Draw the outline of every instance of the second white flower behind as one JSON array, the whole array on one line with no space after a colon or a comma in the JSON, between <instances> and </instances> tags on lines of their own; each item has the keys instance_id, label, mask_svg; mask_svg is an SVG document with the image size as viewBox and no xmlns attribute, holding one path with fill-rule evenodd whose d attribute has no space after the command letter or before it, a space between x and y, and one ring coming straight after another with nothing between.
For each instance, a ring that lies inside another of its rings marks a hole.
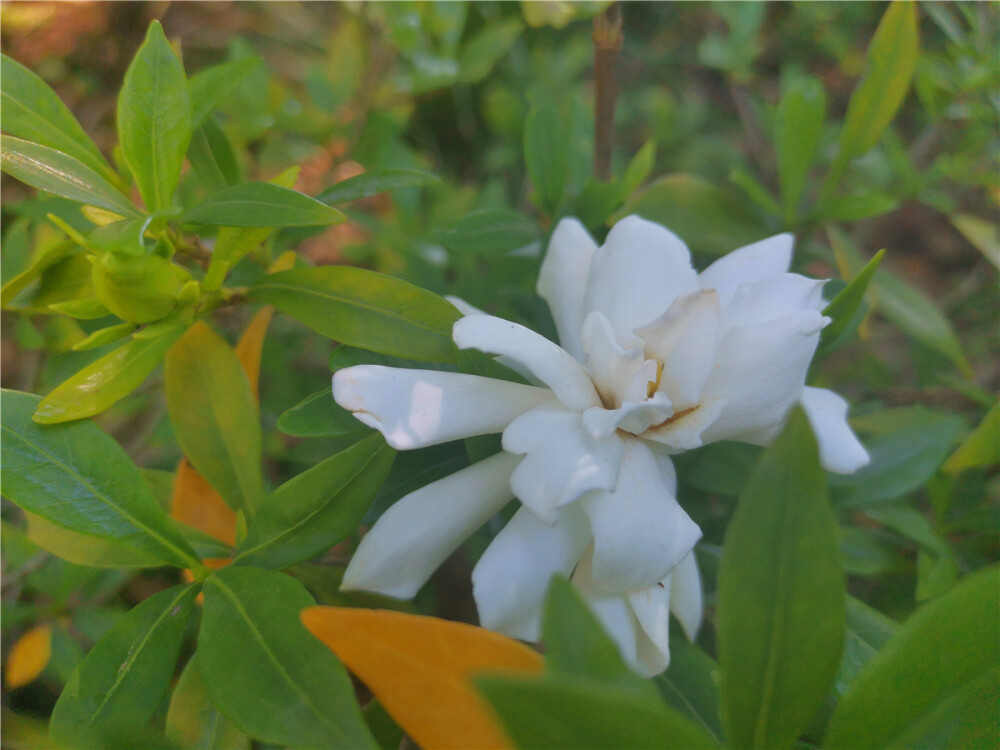
<instances>
[{"instance_id":1,"label":"second white flower behind","mask_svg":"<svg viewBox=\"0 0 1000 750\"><path fill-rule=\"evenodd\" d=\"M504 451L412 493L397 501L365 536L345 574L344 587L370 590L401 598L411 598L446 557L515 496L523 505L485 551L471 574L481 625L520 639L538 640L543 599L552 575L570 576L615 639L624 658L643 674L654 675L668 666L668 618L672 611L692 639L701 623L702 591L692 549L702 533L677 502L672 455L720 439L766 445L779 433L793 404L802 403L816 434L825 468L850 474L869 459L846 422L847 403L833 392L804 386L806 373L824 326L822 282L789 273L793 237L783 234L731 252L698 275L685 244L670 231L636 216L617 223L599 248L577 220L562 220L553 234L537 287L553 313L561 346L520 325L467 308L452 330L456 346L496 355L534 386L456 373L359 365L336 372L333 379L334 399L363 422L379 430L394 449L405 450L501 431Z\"/></svg>"}]
</instances>

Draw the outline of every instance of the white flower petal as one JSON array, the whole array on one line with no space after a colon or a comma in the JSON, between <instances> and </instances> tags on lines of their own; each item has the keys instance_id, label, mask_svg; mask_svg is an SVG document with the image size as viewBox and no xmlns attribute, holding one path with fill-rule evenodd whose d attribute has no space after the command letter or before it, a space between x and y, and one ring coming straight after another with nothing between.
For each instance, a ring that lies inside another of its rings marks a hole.
<instances>
[{"instance_id":1,"label":"white flower petal","mask_svg":"<svg viewBox=\"0 0 1000 750\"><path fill-rule=\"evenodd\" d=\"M583 494L594 489L612 489L615 485L624 448L621 438L613 434L602 440L594 440L581 428L581 415L565 408L553 401L526 412L511 423L503 433L503 449L512 454L526 454L511 476L511 487L518 498L546 523L554 521L556 509L575 500Z\"/></svg>"},{"instance_id":2,"label":"white flower petal","mask_svg":"<svg viewBox=\"0 0 1000 750\"><path fill-rule=\"evenodd\" d=\"M723 334L733 325L749 325L768 322L793 312L801 310L821 311L826 305L822 297L822 290L827 281L812 279L796 274L782 273L740 286L736 291L729 304L722 309Z\"/></svg>"},{"instance_id":3,"label":"white flower petal","mask_svg":"<svg viewBox=\"0 0 1000 750\"><path fill-rule=\"evenodd\" d=\"M729 439L741 440L758 430L776 425L784 421L790 408L801 396L806 373L819 339L820 330L830 321L812 309L792 313L764 324L732 327L723 337L718 348L715 368L702 393L702 401L721 396L728 400L721 416L701 435L704 442Z\"/></svg>"},{"instance_id":4,"label":"white flower petal","mask_svg":"<svg viewBox=\"0 0 1000 750\"><path fill-rule=\"evenodd\" d=\"M729 401L724 397L712 397L695 406L678 412L662 422L652 426L641 434L642 438L666 447L671 454L701 447L704 443L703 435L719 418Z\"/></svg>"},{"instance_id":5,"label":"white flower petal","mask_svg":"<svg viewBox=\"0 0 1000 750\"><path fill-rule=\"evenodd\" d=\"M651 676L663 671L669 662L669 626L671 577L669 573L663 580L646 589L630 592L628 598L640 630L645 636L648 643L643 643L643 637L639 638L638 661L644 668L644 676Z\"/></svg>"},{"instance_id":6,"label":"white flower petal","mask_svg":"<svg viewBox=\"0 0 1000 750\"><path fill-rule=\"evenodd\" d=\"M399 598L412 598L434 571L461 543L500 510L512 497L508 479L518 461L517 457L501 452L404 496L388 509L363 538L343 577L341 589L364 589Z\"/></svg>"},{"instance_id":7,"label":"white flower petal","mask_svg":"<svg viewBox=\"0 0 1000 750\"><path fill-rule=\"evenodd\" d=\"M645 352L663 365L658 388L668 396L676 410L680 411L698 403L700 395L714 364L719 337L720 313L718 294L713 290L701 290L676 300L664 314L651 324L635 331L646 343Z\"/></svg>"},{"instance_id":8,"label":"white flower petal","mask_svg":"<svg viewBox=\"0 0 1000 750\"><path fill-rule=\"evenodd\" d=\"M670 610L677 618L690 641L694 642L702 621L704 607L700 575L694 552L693 551L683 558L671 573L670 602Z\"/></svg>"},{"instance_id":9,"label":"white flower petal","mask_svg":"<svg viewBox=\"0 0 1000 750\"><path fill-rule=\"evenodd\" d=\"M699 275L701 288L718 290L721 304L727 304L739 286L756 281L772 275L787 272L790 266L794 241L793 235L787 233L774 236L733 251L714 262Z\"/></svg>"},{"instance_id":10,"label":"white flower petal","mask_svg":"<svg viewBox=\"0 0 1000 750\"><path fill-rule=\"evenodd\" d=\"M603 440L620 428L635 435L642 435L652 426L668 420L673 413L673 408L665 393L655 393L650 399L637 403L627 401L618 408L612 410L596 407L584 411L582 417L582 427L594 439Z\"/></svg>"},{"instance_id":11,"label":"white flower petal","mask_svg":"<svg viewBox=\"0 0 1000 750\"><path fill-rule=\"evenodd\" d=\"M582 497L581 502L590 519L594 538L593 575L596 584L609 591L618 592L646 588L663 579L692 548L701 535L701 530L682 509L669 489L661 471L665 465L658 462L652 451L641 440L627 439L616 486L613 491L597 490Z\"/></svg>"},{"instance_id":12,"label":"white flower petal","mask_svg":"<svg viewBox=\"0 0 1000 750\"><path fill-rule=\"evenodd\" d=\"M546 255L541 267L536 288L538 293L548 304L554 320L562 347L580 362L584 359L580 334L584 318L583 302L592 259L598 247L579 220L567 218L560 221L552 234Z\"/></svg>"},{"instance_id":13,"label":"white flower petal","mask_svg":"<svg viewBox=\"0 0 1000 750\"><path fill-rule=\"evenodd\" d=\"M634 215L617 222L609 233L604 245L596 252L591 265L590 277L584 300L584 312L599 311L607 317L621 346L630 347L637 343L634 330L653 321L667 309L675 298L698 289L697 273L692 269L689 249L677 236L664 227Z\"/></svg>"},{"instance_id":14,"label":"white flower petal","mask_svg":"<svg viewBox=\"0 0 1000 750\"><path fill-rule=\"evenodd\" d=\"M588 605L597 617L616 645L623 660L634 667L638 667L637 648L637 629L632 609L625 596L608 592L597 585L593 580L591 564L591 549L588 549L578 564L571 581L583 595Z\"/></svg>"},{"instance_id":15,"label":"white flower petal","mask_svg":"<svg viewBox=\"0 0 1000 750\"><path fill-rule=\"evenodd\" d=\"M523 326L497 317L485 315L471 315L458 320L453 327L453 338L457 346L462 349L475 348L487 353L507 356L521 363L540 380L548 386L567 407L579 411L601 403L589 374L583 366L567 352L538 334Z\"/></svg>"},{"instance_id":16,"label":"white flower petal","mask_svg":"<svg viewBox=\"0 0 1000 750\"><path fill-rule=\"evenodd\" d=\"M617 342L609 321L602 313L595 311L589 314L584 323L582 332L585 361L604 404L611 408L616 408L626 401L641 402L647 398L651 385L655 385L657 374L657 362L646 358L641 347L637 346L625 351Z\"/></svg>"},{"instance_id":17,"label":"white flower petal","mask_svg":"<svg viewBox=\"0 0 1000 750\"><path fill-rule=\"evenodd\" d=\"M445 299L451 303L463 316L474 315L484 315L488 313L476 307L462 298L454 295L445 295Z\"/></svg>"},{"instance_id":18,"label":"white flower petal","mask_svg":"<svg viewBox=\"0 0 1000 750\"><path fill-rule=\"evenodd\" d=\"M821 463L826 470L841 474L849 474L868 464L870 460L868 453L853 432L847 422L848 404L843 398L830 390L810 387L806 386L803 392L801 403L811 424L818 443Z\"/></svg>"},{"instance_id":19,"label":"white flower petal","mask_svg":"<svg viewBox=\"0 0 1000 750\"><path fill-rule=\"evenodd\" d=\"M569 577L590 541L588 521L584 513L575 504L562 509L554 525L545 525L526 507L521 507L489 545L472 572L473 592L482 626L522 640L535 641L540 637L541 615L550 579L555 574Z\"/></svg>"},{"instance_id":20,"label":"white flower petal","mask_svg":"<svg viewBox=\"0 0 1000 750\"><path fill-rule=\"evenodd\" d=\"M655 677L664 671L669 664L670 660L669 648L663 649L652 641L646 632L638 626L637 633L636 663L632 667L639 675L645 678Z\"/></svg>"},{"instance_id":21,"label":"white flower petal","mask_svg":"<svg viewBox=\"0 0 1000 750\"><path fill-rule=\"evenodd\" d=\"M467 374L366 365L360 365L336 371L333 377L333 396L339 405L352 412L362 422L380 431L394 449L408 450L472 436L500 432L516 417L553 396L547 389Z\"/></svg>"}]
</instances>

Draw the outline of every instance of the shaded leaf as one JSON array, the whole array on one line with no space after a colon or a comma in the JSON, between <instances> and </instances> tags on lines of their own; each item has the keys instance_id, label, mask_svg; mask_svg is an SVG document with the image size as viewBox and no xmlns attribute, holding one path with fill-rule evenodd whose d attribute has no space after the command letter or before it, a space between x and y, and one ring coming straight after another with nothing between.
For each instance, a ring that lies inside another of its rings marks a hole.
<instances>
[{"instance_id":1,"label":"shaded leaf","mask_svg":"<svg viewBox=\"0 0 1000 750\"><path fill-rule=\"evenodd\" d=\"M330 388L326 388L307 397L293 407L282 413L277 422L278 429L285 434L296 437L320 437L362 435L370 433L372 429L355 418L353 414L337 404L334 400Z\"/></svg>"},{"instance_id":2,"label":"shaded leaf","mask_svg":"<svg viewBox=\"0 0 1000 750\"><path fill-rule=\"evenodd\" d=\"M166 719L166 734L189 750L250 750L250 740L212 704L200 674L196 654L187 663L172 694Z\"/></svg>"},{"instance_id":3,"label":"shaded leaf","mask_svg":"<svg viewBox=\"0 0 1000 750\"><path fill-rule=\"evenodd\" d=\"M200 71L189 79L187 83L191 105L191 129L198 129L222 100L231 94L261 62L258 57L245 57L212 66Z\"/></svg>"},{"instance_id":4,"label":"shaded leaf","mask_svg":"<svg viewBox=\"0 0 1000 750\"><path fill-rule=\"evenodd\" d=\"M212 117L208 117L192 135L187 154L189 160L203 186L211 193L215 193L242 182L242 170L234 148L228 136Z\"/></svg>"},{"instance_id":5,"label":"shaded leaf","mask_svg":"<svg viewBox=\"0 0 1000 750\"><path fill-rule=\"evenodd\" d=\"M846 600L846 622L844 651L834 686L838 694L844 696L859 674L871 659L893 636L899 628L895 622L858 599L848 596Z\"/></svg>"},{"instance_id":6,"label":"shaded leaf","mask_svg":"<svg viewBox=\"0 0 1000 750\"><path fill-rule=\"evenodd\" d=\"M836 347L852 330L850 326L862 304L869 285L880 263L885 251L881 249L824 308L822 314L831 319L831 323L824 328L821 334L820 351L828 351Z\"/></svg>"},{"instance_id":7,"label":"shaded leaf","mask_svg":"<svg viewBox=\"0 0 1000 750\"><path fill-rule=\"evenodd\" d=\"M679 712L707 731L718 741L723 738L719 712L718 677L718 664L705 652L682 636L670 639L670 663L667 670L655 678L655 682L666 702Z\"/></svg>"},{"instance_id":8,"label":"shaded leaf","mask_svg":"<svg viewBox=\"0 0 1000 750\"><path fill-rule=\"evenodd\" d=\"M826 114L826 95L821 82L813 76L796 76L786 78L775 119L774 138L783 213L787 224L794 220L810 170L818 149Z\"/></svg>"},{"instance_id":9,"label":"shaded leaf","mask_svg":"<svg viewBox=\"0 0 1000 750\"><path fill-rule=\"evenodd\" d=\"M384 192L405 188L441 183L441 179L428 172L410 169L383 169L369 171L344 180L326 188L316 196L317 200L329 205L349 202L369 197Z\"/></svg>"},{"instance_id":10,"label":"shaded leaf","mask_svg":"<svg viewBox=\"0 0 1000 750\"><path fill-rule=\"evenodd\" d=\"M969 468L993 466L1000 462L1000 402L996 402L973 432L968 436L943 465L942 469L949 473L957 473Z\"/></svg>"},{"instance_id":11,"label":"shaded leaf","mask_svg":"<svg viewBox=\"0 0 1000 750\"><path fill-rule=\"evenodd\" d=\"M504 209L488 209L468 214L449 226L438 230L433 234L435 239L454 253L489 254L503 254L519 249L539 240L539 231L535 222L529 217L521 212Z\"/></svg>"},{"instance_id":12,"label":"shaded leaf","mask_svg":"<svg viewBox=\"0 0 1000 750\"><path fill-rule=\"evenodd\" d=\"M183 219L186 224L210 224L234 227L289 227L325 225L339 223L347 219L342 213L315 199L291 189L267 182L257 182L234 185L213 194L187 212Z\"/></svg>"},{"instance_id":13,"label":"shaded leaf","mask_svg":"<svg viewBox=\"0 0 1000 750\"><path fill-rule=\"evenodd\" d=\"M475 83L485 78L515 43L523 30L523 24L515 19L506 19L487 24L464 44L459 57L460 80L466 83Z\"/></svg>"},{"instance_id":14,"label":"shaded leaf","mask_svg":"<svg viewBox=\"0 0 1000 750\"><path fill-rule=\"evenodd\" d=\"M565 129L556 105L550 98L542 98L530 110L524 124L524 159L528 175L535 190L537 204L545 214L554 215L561 200L568 171L568 143Z\"/></svg>"}]
</instances>

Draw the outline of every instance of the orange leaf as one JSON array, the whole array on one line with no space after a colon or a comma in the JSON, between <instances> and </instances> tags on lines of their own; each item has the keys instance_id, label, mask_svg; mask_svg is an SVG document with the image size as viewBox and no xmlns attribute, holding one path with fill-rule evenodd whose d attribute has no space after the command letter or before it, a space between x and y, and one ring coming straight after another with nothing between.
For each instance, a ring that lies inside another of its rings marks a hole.
<instances>
[{"instance_id":1,"label":"orange leaf","mask_svg":"<svg viewBox=\"0 0 1000 750\"><path fill-rule=\"evenodd\" d=\"M236 353L247 375L255 399L259 404L259 377L262 349L269 324L274 312L274 308L270 306L264 306L258 311L247 326L235 348Z\"/></svg>"},{"instance_id":2,"label":"orange leaf","mask_svg":"<svg viewBox=\"0 0 1000 750\"><path fill-rule=\"evenodd\" d=\"M48 664L51 656L51 644L52 630L49 624L37 626L23 635L13 646L8 656L5 673L6 681L8 688L12 689L29 683L38 677Z\"/></svg>"},{"instance_id":3,"label":"orange leaf","mask_svg":"<svg viewBox=\"0 0 1000 750\"><path fill-rule=\"evenodd\" d=\"M300 613L303 624L336 654L368 687L402 728L425 750L444 748L510 748L511 744L488 704L474 689L469 677L480 672L540 673L543 667L543 659L524 644L488 630L461 623L392 611L311 606Z\"/></svg>"},{"instance_id":4,"label":"orange leaf","mask_svg":"<svg viewBox=\"0 0 1000 750\"><path fill-rule=\"evenodd\" d=\"M173 518L214 537L227 544L234 545L236 538L236 516L215 489L183 458L177 468L171 504L171 514Z\"/></svg>"}]
</instances>

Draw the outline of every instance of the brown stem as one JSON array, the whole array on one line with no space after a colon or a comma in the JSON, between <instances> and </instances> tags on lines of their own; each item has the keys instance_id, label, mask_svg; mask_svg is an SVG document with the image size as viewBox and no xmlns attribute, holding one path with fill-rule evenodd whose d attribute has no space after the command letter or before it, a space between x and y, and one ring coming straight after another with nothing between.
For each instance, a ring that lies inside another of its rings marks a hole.
<instances>
[{"instance_id":1,"label":"brown stem","mask_svg":"<svg viewBox=\"0 0 1000 750\"><path fill-rule=\"evenodd\" d=\"M595 103L595 125L594 174L597 179L607 182L611 177L611 161L614 138L614 116L617 93L617 80L615 76L615 70L618 53L623 41L620 3L614 2L601 14L595 18L593 30L594 55Z\"/></svg>"}]
</instances>

